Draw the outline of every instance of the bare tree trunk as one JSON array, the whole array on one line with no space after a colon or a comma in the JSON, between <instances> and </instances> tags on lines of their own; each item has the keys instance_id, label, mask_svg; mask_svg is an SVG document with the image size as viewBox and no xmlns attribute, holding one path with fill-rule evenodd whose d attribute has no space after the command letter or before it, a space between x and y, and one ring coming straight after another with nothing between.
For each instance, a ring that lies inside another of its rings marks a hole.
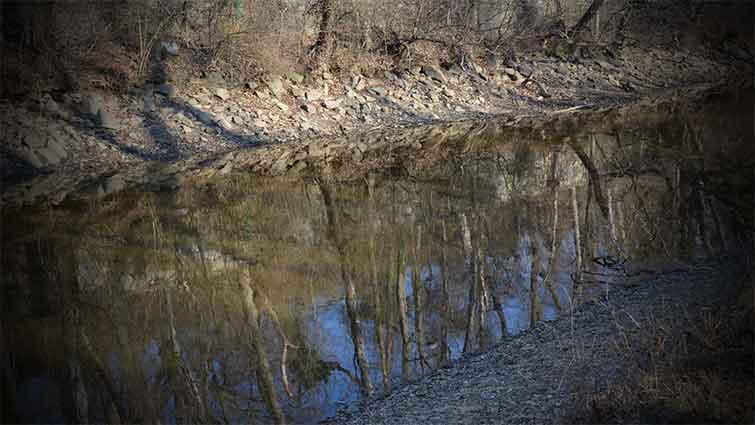
<instances>
[{"instance_id":1,"label":"bare tree trunk","mask_svg":"<svg viewBox=\"0 0 755 425\"><path fill-rule=\"evenodd\" d=\"M584 29L586 29L590 21L595 17L599 10L605 2L605 0L593 0L590 6L582 16L578 22L573 26L569 32L569 38L576 39Z\"/></svg>"},{"instance_id":2,"label":"bare tree trunk","mask_svg":"<svg viewBox=\"0 0 755 425\"><path fill-rule=\"evenodd\" d=\"M239 282L243 310L248 331L249 342L252 349L252 368L255 372L260 391L268 406L274 419L277 424L285 424L285 417L279 403L275 388L273 375L264 345L264 340L259 323L260 316L255 299L255 291L249 282Z\"/></svg>"},{"instance_id":3,"label":"bare tree trunk","mask_svg":"<svg viewBox=\"0 0 755 425\"><path fill-rule=\"evenodd\" d=\"M397 279L396 284L399 324L402 342L402 371L403 379L407 380L411 379L411 340L409 332L409 327L407 313L408 309L407 305L406 294L403 256L401 252L401 247L399 246L397 252L396 265L397 271L396 275Z\"/></svg>"},{"instance_id":4,"label":"bare tree trunk","mask_svg":"<svg viewBox=\"0 0 755 425\"><path fill-rule=\"evenodd\" d=\"M530 299L531 303L530 314L530 326L534 326L538 322L542 320L542 306L539 295L539 287L538 282L540 266L539 250L534 235L530 239L530 245L532 261L530 276Z\"/></svg>"},{"instance_id":5,"label":"bare tree trunk","mask_svg":"<svg viewBox=\"0 0 755 425\"><path fill-rule=\"evenodd\" d=\"M415 335L418 354L421 368L430 368L425 351L424 327L423 314L423 296L424 288L421 281L420 258L419 252L421 251L422 225L417 225L416 244L413 250L413 267L412 280L414 296L415 324Z\"/></svg>"},{"instance_id":6,"label":"bare tree trunk","mask_svg":"<svg viewBox=\"0 0 755 425\"><path fill-rule=\"evenodd\" d=\"M320 20L317 39L312 49L313 56L315 63L319 62L321 54L327 50L330 36L330 30L332 7L332 0L319 0Z\"/></svg>"},{"instance_id":7,"label":"bare tree trunk","mask_svg":"<svg viewBox=\"0 0 755 425\"><path fill-rule=\"evenodd\" d=\"M579 216L579 211L577 193L577 188L572 186L571 192L574 226L575 254L576 254L576 269L575 278L576 292L572 295L574 299L573 306L577 304L581 301L583 288L582 283L582 264L583 260L582 255L582 251Z\"/></svg>"},{"instance_id":8,"label":"bare tree trunk","mask_svg":"<svg viewBox=\"0 0 755 425\"><path fill-rule=\"evenodd\" d=\"M450 319L448 285L448 269L447 246L448 243L447 228L445 220L441 220L442 232L441 261L442 287L441 313L440 346L440 363L445 364L449 359L448 332L448 322Z\"/></svg>"},{"instance_id":9,"label":"bare tree trunk","mask_svg":"<svg viewBox=\"0 0 755 425\"><path fill-rule=\"evenodd\" d=\"M486 346L492 341L485 326L487 321L487 313L490 303L490 295L488 289L488 281L486 273L486 257L484 249L485 237L483 229L479 233L477 240L476 260L477 266L477 279L479 291L479 316L477 326L478 339L481 346Z\"/></svg>"},{"instance_id":10,"label":"bare tree trunk","mask_svg":"<svg viewBox=\"0 0 755 425\"><path fill-rule=\"evenodd\" d=\"M352 279L344 274L347 283L346 294L346 306L350 324L350 330L355 350L355 354L358 366L360 370L362 390L367 398L371 398L373 394L373 389L369 373L369 367L366 354L364 339L361 330L361 323L358 317L357 306L357 301L356 290Z\"/></svg>"},{"instance_id":11,"label":"bare tree trunk","mask_svg":"<svg viewBox=\"0 0 755 425\"><path fill-rule=\"evenodd\" d=\"M559 212L558 191L559 187L558 172L558 168L559 152L554 152L552 159L550 184L553 200L553 215L551 239L551 255L548 267L544 281L546 287L551 295L555 307L559 312L562 308L554 282L559 250L558 225Z\"/></svg>"},{"instance_id":12,"label":"bare tree trunk","mask_svg":"<svg viewBox=\"0 0 755 425\"><path fill-rule=\"evenodd\" d=\"M478 277L477 262L473 252L470 227L465 213L461 213L460 217L465 259L467 266L471 271L471 276L467 279L470 283L468 297L467 324L465 334L465 339L463 353L471 352L474 348L474 339L477 334L477 319L478 315L477 311L478 305Z\"/></svg>"},{"instance_id":13,"label":"bare tree trunk","mask_svg":"<svg viewBox=\"0 0 755 425\"><path fill-rule=\"evenodd\" d=\"M570 142L569 145L577 155L589 174L590 182L597 203L600 208L601 212L606 220L608 217L608 204L603 193L600 175L594 163L591 158L577 142Z\"/></svg>"},{"instance_id":14,"label":"bare tree trunk","mask_svg":"<svg viewBox=\"0 0 755 425\"><path fill-rule=\"evenodd\" d=\"M183 359L181 346L177 337L177 332L175 326L175 320L172 300L169 291L165 288L164 295L166 310L168 314L169 337L173 364L177 366L177 370L178 376L173 377L178 381L174 390L175 392L177 404L177 411L189 415L184 418L187 422L202 421L205 419L205 409L195 377L190 368L184 363ZM190 399L185 405L181 405L185 397L184 393L188 393Z\"/></svg>"}]
</instances>

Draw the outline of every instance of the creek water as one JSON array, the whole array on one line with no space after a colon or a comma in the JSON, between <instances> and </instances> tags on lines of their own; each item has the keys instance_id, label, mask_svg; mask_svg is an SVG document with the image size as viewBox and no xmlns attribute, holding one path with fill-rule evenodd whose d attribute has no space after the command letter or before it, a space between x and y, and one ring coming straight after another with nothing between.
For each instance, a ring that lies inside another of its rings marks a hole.
<instances>
[{"instance_id":1,"label":"creek water","mask_svg":"<svg viewBox=\"0 0 755 425\"><path fill-rule=\"evenodd\" d=\"M141 422L308 423L320 421L366 397L374 397L471 352L502 343L540 321L554 320L590 298L609 296L614 285L641 280L655 265L735 249L742 244L743 222L738 190L751 184L727 158L751 159L752 122L721 107L681 114L649 128L636 127L536 143L520 140L498 140L483 149L425 162L424 167L377 170L350 181L336 183L316 175L276 179L237 174L187 182L175 189L157 192L131 191L90 202L9 212L4 215L2 301L3 421L29 423L80 422ZM713 169L721 179L705 178Z\"/></svg>"}]
</instances>

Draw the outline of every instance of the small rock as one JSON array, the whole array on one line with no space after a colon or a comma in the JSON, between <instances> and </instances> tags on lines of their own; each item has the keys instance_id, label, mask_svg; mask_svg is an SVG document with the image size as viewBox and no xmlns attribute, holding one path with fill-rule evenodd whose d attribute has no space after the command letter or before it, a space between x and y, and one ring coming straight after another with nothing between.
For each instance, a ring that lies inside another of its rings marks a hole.
<instances>
[{"instance_id":1,"label":"small rock","mask_svg":"<svg viewBox=\"0 0 755 425\"><path fill-rule=\"evenodd\" d=\"M297 99L305 99L306 97L306 92L300 88L293 86L292 85L289 90L292 96Z\"/></svg>"},{"instance_id":2,"label":"small rock","mask_svg":"<svg viewBox=\"0 0 755 425\"><path fill-rule=\"evenodd\" d=\"M289 107L285 104L281 102L277 101L276 100L275 104L277 108L284 112L288 112L289 111Z\"/></svg>"},{"instance_id":3,"label":"small rock","mask_svg":"<svg viewBox=\"0 0 755 425\"><path fill-rule=\"evenodd\" d=\"M278 77L274 77L265 81L266 85L270 91L276 98L280 98L285 91L282 80Z\"/></svg>"},{"instance_id":4,"label":"small rock","mask_svg":"<svg viewBox=\"0 0 755 425\"><path fill-rule=\"evenodd\" d=\"M308 101L317 101L323 98L327 93L327 89L328 88L324 87L320 89L315 89L313 88L306 91L305 96Z\"/></svg>"},{"instance_id":5,"label":"small rock","mask_svg":"<svg viewBox=\"0 0 755 425\"><path fill-rule=\"evenodd\" d=\"M446 82L445 76L437 69L431 66L426 65L422 67L422 73L426 76L431 79L442 83Z\"/></svg>"},{"instance_id":6,"label":"small rock","mask_svg":"<svg viewBox=\"0 0 755 425\"><path fill-rule=\"evenodd\" d=\"M156 90L158 93L164 96L169 99L174 98L176 95L176 89L172 84L168 83L164 83L164 84L159 85Z\"/></svg>"},{"instance_id":7,"label":"small rock","mask_svg":"<svg viewBox=\"0 0 755 425\"><path fill-rule=\"evenodd\" d=\"M368 92L376 96L378 96L382 97L386 96L388 92L386 88L384 87L379 86L377 87L373 87L368 90Z\"/></svg>"},{"instance_id":8,"label":"small rock","mask_svg":"<svg viewBox=\"0 0 755 425\"><path fill-rule=\"evenodd\" d=\"M351 78L351 86L354 90L359 91L363 90L366 86L366 80L363 76L357 75L353 75Z\"/></svg>"},{"instance_id":9,"label":"small rock","mask_svg":"<svg viewBox=\"0 0 755 425\"><path fill-rule=\"evenodd\" d=\"M343 100L337 99L332 99L330 100L325 100L321 103L324 108L331 110L338 108L341 104Z\"/></svg>"},{"instance_id":10,"label":"small rock","mask_svg":"<svg viewBox=\"0 0 755 425\"><path fill-rule=\"evenodd\" d=\"M167 42L163 41L165 42L161 42L161 52L168 55L173 56L177 56L179 51L179 47L176 42L170 41L172 42Z\"/></svg>"},{"instance_id":11,"label":"small rock","mask_svg":"<svg viewBox=\"0 0 755 425\"><path fill-rule=\"evenodd\" d=\"M315 108L314 105L310 104L302 104L300 107L301 110L307 113L311 113L315 112Z\"/></svg>"},{"instance_id":12,"label":"small rock","mask_svg":"<svg viewBox=\"0 0 755 425\"><path fill-rule=\"evenodd\" d=\"M248 90L253 91L259 87L259 83L253 81L249 81L245 83L245 88Z\"/></svg>"},{"instance_id":13,"label":"small rock","mask_svg":"<svg viewBox=\"0 0 755 425\"><path fill-rule=\"evenodd\" d=\"M105 195L111 194L125 189L126 183L124 176L120 174L116 174L109 177L102 183L102 188Z\"/></svg>"},{"instance_id":14,"label":"small rock","mask_svg":"<svg viewBox=\"0 0 755 425\"><path fill-rule=\"evenodd\" d=\"M260 99L263 100L269 100L271 96L268 90L263 88L259 89L255 91L255 96Z\"/></svg>"},{"instance_id":15,"label":"small rock","mask_svg":"<svg viewBox=\"0 0 755 425\"><path fill-rule=\"evenodd\" d=\"M291 81L296 84L301 84L303 83L305 78L303 75L296 72L290 72L287 74L287 78Z\"/></svg>"},{"instance_id":16,"label":"small rock","mask_svg":"<svg viewBox=\"0 0 755 425\"><path fill-rule=\"evenodd\" d=\"M228 90L224 88L219 88L214 91L214 95L224 101L230 98L230 94Z\"/></svg>"},{"instance_id":17,"label":"small rock","mask_svg":"<svg viewBox=\"0 0 755 425\"><path fill-rule=\"evenodd\" d=\"M115 118L111 113L103 109L98 111L95 122L98 126L107 129L116 130L120 128L120 125Z\"/></svg>"}]
</instances>

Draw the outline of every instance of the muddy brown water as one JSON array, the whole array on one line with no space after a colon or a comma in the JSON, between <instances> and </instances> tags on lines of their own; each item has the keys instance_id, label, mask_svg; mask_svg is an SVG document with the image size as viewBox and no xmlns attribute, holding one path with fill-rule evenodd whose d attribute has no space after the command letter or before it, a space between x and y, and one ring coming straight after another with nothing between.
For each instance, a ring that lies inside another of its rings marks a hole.
<instances>
[{"instance_id":1,"label":"muddy brown water","mask_svg":"<svg viewBox=\"0 0 755 425\"><path fill-rule=\"evenodd\" d=\"M528 328L535 321L554 320L587 299L669 260L741 249L752 232L751 172L752 158L752 92L735 100L717 96L646 127L637 125L608 132L579 128L579 138L560 137L542 144L513 139L486 141L483 148L424 160L422 167L378 169L338 184L313 174L292 178L269 178L237 173L187 181L173 190L124 192L109 197L51 208L6 211L3 218L2 289L2 418L5 423L100 422L139 422L310 423L322 420L363 397L374 397L473 351L482 350Z\"/></svg>"}]
</instances>

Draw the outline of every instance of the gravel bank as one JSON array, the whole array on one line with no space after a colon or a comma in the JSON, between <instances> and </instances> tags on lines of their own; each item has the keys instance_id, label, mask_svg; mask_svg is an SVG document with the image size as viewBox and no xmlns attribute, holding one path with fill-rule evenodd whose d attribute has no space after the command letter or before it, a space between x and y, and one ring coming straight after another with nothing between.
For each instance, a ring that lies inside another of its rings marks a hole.
<instances>
[{"instance_id":1,"label":"gravel bank","mask_svg":"<svg viewBox=\"0 0 755 425\"><path fill-rule=\"evenodd\" d=\"M473 424L502 423L513 424L562 422L578 408L585 390L596 391L621 378L623 351L617 341L625 334L641 331L658 323L675 323L684 331L684 318L692 320L707 309L736 303L736 284L743 274L743 267L731 260L712 259L690 263L679 263L660 271L626 279L621 286L612 286L607 295L586 303L572 315L553 322L545 322L520 335L509 339L485 352L470 355L415 382L398 389L383 398L367 402L337 416L331 424L401 424L414 423Z\"/></svg>"}]
</instances>

